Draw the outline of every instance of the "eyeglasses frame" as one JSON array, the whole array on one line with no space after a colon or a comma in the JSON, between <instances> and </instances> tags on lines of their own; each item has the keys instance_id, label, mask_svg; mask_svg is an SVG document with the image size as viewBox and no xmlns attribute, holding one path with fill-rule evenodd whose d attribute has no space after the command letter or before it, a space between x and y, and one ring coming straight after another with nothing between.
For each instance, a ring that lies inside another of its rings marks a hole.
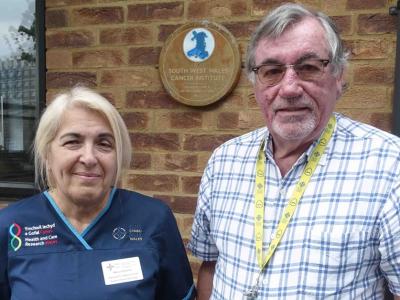
<instances>
[{"instance_id":1,"label":"eyeglasses frame","mask_svg":"<svg viewBox=\"0 0 400 300\"><path fill-rule=\"evenodd\" d=\"M258 78L259 82L265 85L267 83L264 83L259 79L258 72L260 68L264 66L273 65L278 66L285 67L285 71L280 79L280 80L275 83L266 86L268 86L268 87L277 85L283 78L288 68L293 68L298 77L299 76L295 68L294 67L297 65L303 64L299 62L300 63L290 64L275 64L267 63L261 64L250 69L257 75L256 77ZM312 60L321 62L323 66L322 72L323 71L329 63L331 63L332 62L328 59L312 59Z\"/></svg>"}]
</instances>

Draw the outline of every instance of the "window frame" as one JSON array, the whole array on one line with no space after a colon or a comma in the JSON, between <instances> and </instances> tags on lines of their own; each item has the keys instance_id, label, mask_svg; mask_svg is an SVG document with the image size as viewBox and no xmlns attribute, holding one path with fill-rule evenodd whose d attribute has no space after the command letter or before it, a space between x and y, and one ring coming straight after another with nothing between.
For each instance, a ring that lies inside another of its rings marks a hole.
<instances>
[{"instance_id":1,"label":"window frame","mask_svg":"<svg viewBox=\"0 0 400 300\"><path fill-rule=\"evenodd\" d=\"M36 61L37 83L36 94L37 104L37 108L35 113L38 120L45 106L46 88L46 71L45 48L45 1L35 1L35 23L36 45ZM20 182L0 181L0 202L11 202L34 194L38 192L34 182Z\"/></svg>"}]
</instances>

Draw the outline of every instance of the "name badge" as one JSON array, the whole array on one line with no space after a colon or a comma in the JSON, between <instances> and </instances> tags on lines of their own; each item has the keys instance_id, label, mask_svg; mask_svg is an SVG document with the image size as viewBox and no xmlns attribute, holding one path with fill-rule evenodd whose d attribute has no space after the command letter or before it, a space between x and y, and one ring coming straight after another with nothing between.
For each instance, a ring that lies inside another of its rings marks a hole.
<instances>
[{"instance_id":1,"label":"name badge","mask_svg":"<svg viewBox=\"0 0 400 300\"><path fill-rule=\"evenodd\" d=\"M139 257L133 257L129 258L115 260L105 261L101 262L102 269L105 283L105 285L110 285L115 284L135 281L143 279L143 275L142 270L140 263Z\"/></svg>"}]
</instances>

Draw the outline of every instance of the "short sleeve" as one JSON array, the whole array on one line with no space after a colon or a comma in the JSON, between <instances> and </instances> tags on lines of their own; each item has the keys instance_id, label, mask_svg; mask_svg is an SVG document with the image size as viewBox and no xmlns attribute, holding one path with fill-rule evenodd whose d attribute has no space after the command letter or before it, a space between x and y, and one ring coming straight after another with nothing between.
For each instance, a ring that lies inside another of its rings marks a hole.
<instances>
[{"instance_id":1,"label":"short sleeve","mask_svg":"<svg viewBox=\"0 0 400 300\"><path fill-rule=\"evenodd\" d=\"M0 299L5 300L10 299L10 289L8 281L7 269L8 261L8 237L7 233L8 233L7 227L4 223L0 221ZM1 211L0 213L0 220L4 221L4 217Z\"/></svg>"},{"instance_id":2,"label":"short sleeve","mask_svg":"<svg viewBox=\"0 0 400 300\"><path fill-rule=\"evenodd\" d=\"M212 166L211 159L202 177L200 185L198 200L191 232L191 239L188 246L193 255L204 261L216 261L219 253L211 234L210 219L211 221L211 212L210 205L212 189L212 173L211 175Z\"/></svg>"},{"instance_id":3,"label":"short sleeve","mask_svg":"<svg viewBox=\"0 0 400 300\"><path fill-rule=\"evenodd\" d=\"M174 217L170 209L165 210L164 218L162 218L161 227L160 246L159 250L160 256L160 269L158 281L158 285L156 295L156 299L163 300L174 300L181 299L185 300L194 299L196 294L192 274L185 249Z\"/></svg>"},{"instance_id":4,"label":"short sleeve","mask_svg":"<svg viewBox=\"0 0 400 300\"><path fill-rule=\"evenodd\" d=\"M380 220L381 224L381 237L379 249L381 256L381 269L387 280L389 289L393 294L400 295L400 183L399 180L382 211Z\"/></svg>"}]
</instances>

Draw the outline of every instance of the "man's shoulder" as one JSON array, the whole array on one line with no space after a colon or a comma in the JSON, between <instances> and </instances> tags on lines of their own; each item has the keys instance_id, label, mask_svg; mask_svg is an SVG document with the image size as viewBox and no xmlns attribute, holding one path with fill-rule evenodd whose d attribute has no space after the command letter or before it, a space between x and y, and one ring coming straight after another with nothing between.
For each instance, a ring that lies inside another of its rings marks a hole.
<instances>
[{"instance_id":1,"label":"man's shoulder","mask_svg":"<svg viewBox=\"0 0 400 300\"><path fill-rule=\"evenodd\" d=\"M400 138L386 131L380 129L371 125L357 121L345 116L340 114L336 114L338 127L337 134L339 138L349 139L356 140L368 140L371 142L398 148L400 149Z\"/></svg>"}]
</instances>

